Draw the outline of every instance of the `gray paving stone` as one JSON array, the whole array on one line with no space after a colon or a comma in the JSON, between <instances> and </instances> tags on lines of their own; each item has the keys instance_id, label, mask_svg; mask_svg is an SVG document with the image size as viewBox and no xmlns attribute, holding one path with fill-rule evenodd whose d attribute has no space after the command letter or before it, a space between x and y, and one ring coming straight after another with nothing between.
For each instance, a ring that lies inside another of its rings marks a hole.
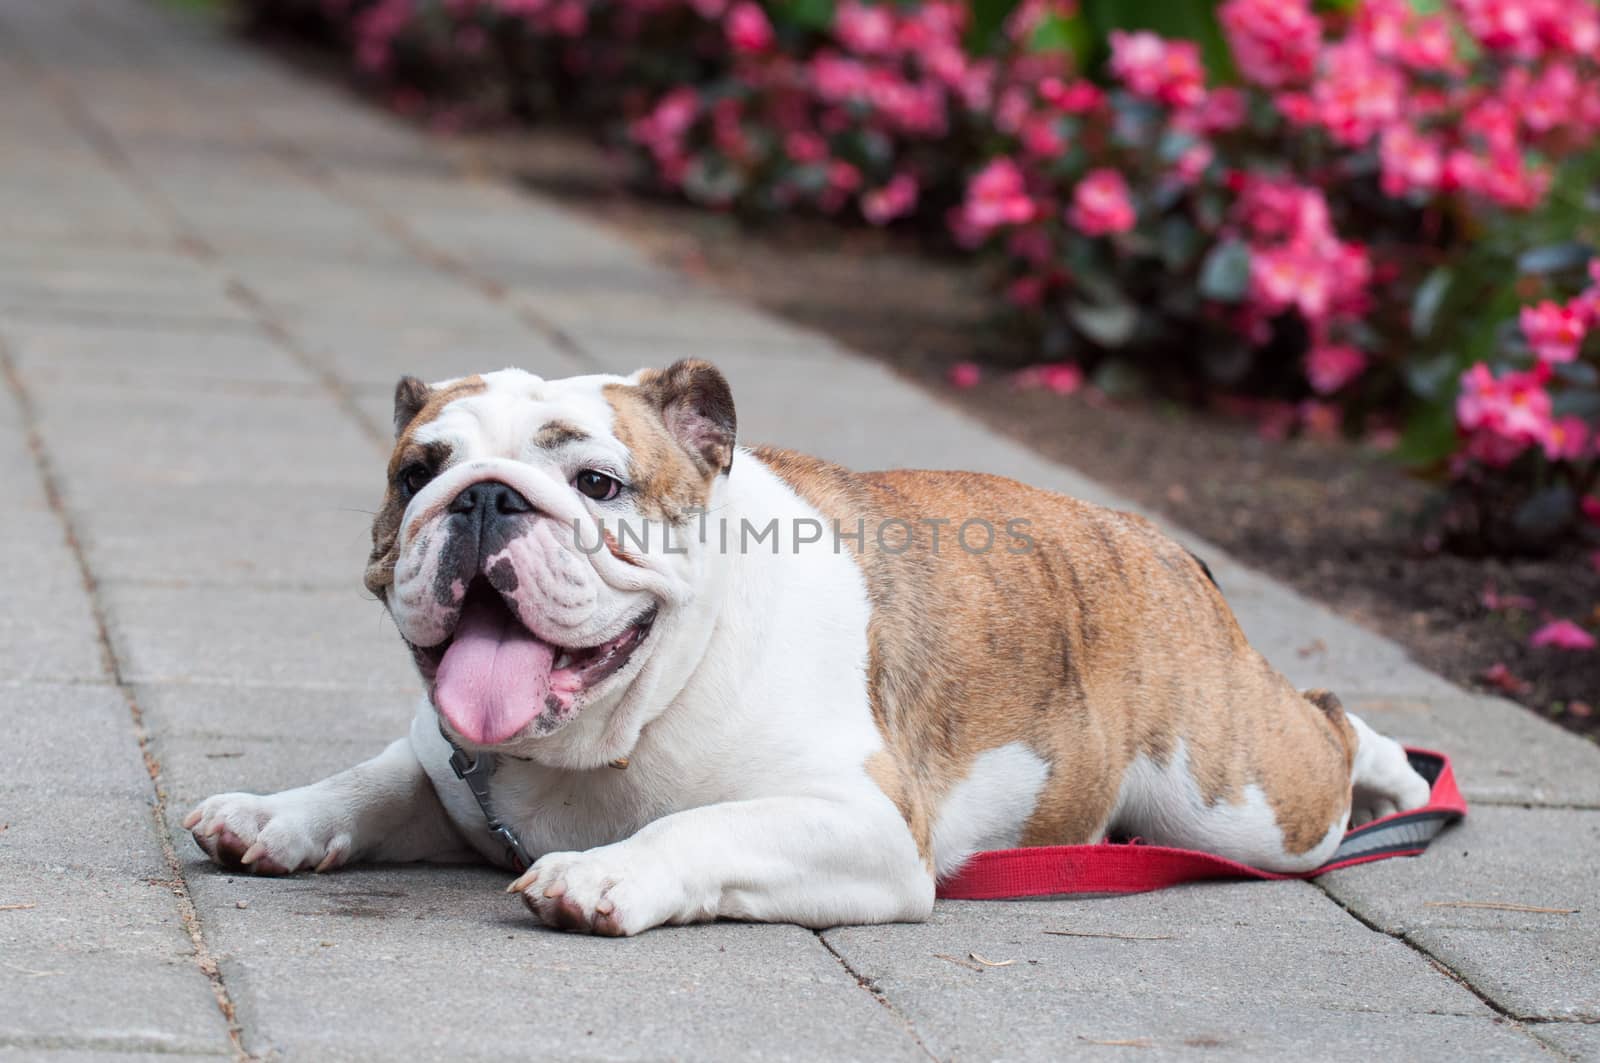
<instances>
[{"instance_id":1,"label":"gray paving stone","mask_svg":"<svg viewBox=\"0 0 1600 1063\"><path fill-rule=\"evenodd\" d=\"M235 394L260 394L262 388L312 388L317 382L292 356L263 336L234 331L194 330L129 331L125 323L96 325L37 321L13 324L3 330L12 355L26 379L52 389L66 387L76 391L198 391L208 394L227 384L236 385Z\"/></svg>"},{"instance_id":2,"label":"gray paving stone","mask_svg":"<svg viewBox=\"0 0 1600 1063\"><path fill-rule=\"evenodd\" d=\"M212 587L179 587L109 584L102 589L108 605L112 640L126 679L136 683L188 682L205 684L266 685L408 691L415 689L414 673L402 641L382 607L359 590L339 591Z\"/></svg>"},{"instance_id":3,"label":"gray paving stone","mask_svg":"<svg viewBox=\"0 0 1600 1063\"><path fill-rule=\"evenodd\" d=\"M0 275L0 309L29 308L51 308L59 311L126 312L166 317L233 318L244 320L248 316L227 294L224 277L195 269L186 262L184 269L158 269L136 273L94 265L90 264L59 265L52 269L32 267L24 277Z\"/></svg>"},{"instance_id":4,"label":"gray paving stone","mask_svg":"<svg viewBox=\"0 0 1600 1063\"><path fill-rule=\"evenodd\" d=\"M173 484L153 491L146 485L110 480L85 497L81 541L93 571L116 573L119 580L162 582L172 584L320 588L358 592L370 549L371 514L382 496L382 459L372 452L373 485L366 490L315 483L269 489L253 482Z\"/></svg>"},{"instance_id":5,"label":"gray paving stone","mask_svg":"<svg viewBox=\"0 0 1600 1063\"><path fill-rule=\"evenodd\" d=\"M359 492L382 491L382 466L369 438L343 418L331 399L270 395L243 396L217 392L111 394L79 391L66 385L38 390L41 432L64 473L69 507L85 522L116 517L98 509L96 490L109 483L132 483L154 488L175 484L236 483L246 479L266 492L312 484L349 487Z\"/></svg>"},{"instance_id":6,"label":"gray paving stone","mask_svg":"<svg viewBox=\"0 0 1600 1063\"><path fill-rule=\"evenodd\" d=\"M137 685L134 690L147 722L160 743L179 736L206 743L207 752L237 748L229 743L292 740L358 743L367 748L383 745L407 733L420 690L418 683L408 690L319 690L296 686L227 687L177 684L173 685Z\"/></svg>"},{"instance_id":7,"label":"gray paving stone","mask_svg":"<svg viewBox=\"0 0 1600 1063\"><path fill-rule=\"evenodd\" d=\"M150 779L140 756L127 703L121 691L110 685L0 684L0 730L7 738L0 746L0 792L25 790L30 809L47 812L49 801L67 795L134 797L147 801L151 794ZM0 837L0 849L15 839L8 832ZM62 758L71 756L68 771Z\"/></svg>"},{"instance_id":8,"label":"gray paving stone","mask_svg":"<svg viewBox=\"0 0 1600 1063\"><path fill-rule=\"evenodd\" d=\"M1525 1018L1600 1020L1600 915L1594 911L1594 868L1600 865L1600 811L1478 806L1462 824L1440 837L1421 858L1385 862L1331 873L1317 880L1331 895L1388 933L1401 935L1438 958L1510 1013ZM1522 911L1480 907L1483 903L1563 910L1558 912Z\"/></svg>"},{"instance_id":9,"label":"gray paving stone","mask_svg":"<svg viewBox=\"0 0 1600 1063\"><path fill-rule=\"evenodd\" d=\"M0 428L0 461L20 473L13 478L15 500L0 511L0 585L6 588L4 609L0 609L0 682L45 681L104 681L110 675L100 642L99 631L81 573L57 516L49 509L40 484L33 474L33 456L20 441Z\"/></svg>"},{"instance_id":10,"label":"gray paving stone","mask_svg":"<svg viewBox=\"0 0 1600 1063\"><path fill-rule=\"evenodd\" d=\"M34 904L34 908L0 912L6 945L0 964L0 1043L44 1047L52 1043L162 1052L226 1052L229 1046L226 1028L208 982L191 957L191 945L176 913L171 889L158 879L166 873L157 851L144 845L145 867L121 872L76 869L32 870L8 860L0 865L0 904Z\"/></svg>"},{"instance_id":11,"label":"gray paving stone","mask_svg":"<svg viewBox=\"0 0 1600 1063\"><path fill-rule=\"evenodd\" d=\"M1249 883L1193 887L1124 898L1004 903L942 903L929 922L921 926L844 928L825 932L824 938L918 1030L937 1058L1026 1059L1112 1046L1093 1042L1131 1041L1172 1054L1204 1048L1230 1058L1288 1053L1353 1060L1387 1042L1388 1054L1442 1059L1466 1046L1507 1058L1534 1058L1539 1049L1522 1034L1499 1028L1491 1011L1402 943L1375 936L1328 905L1313 887L1298 883ZM1053 936L1045 930L1128 937ZM1007 965L991 968L972 959L974 952L986 960Z\"/></svg>"},{"instance_id":12,"label":"gray paving stone","mask_svg":"<svg viewBox=\"0 0 1600 1063\"><path fill-rule=\"evenodd\" d=\"M210 794L235 790L266 794L312 783L368 759L408 733L417 693L396 690L383 692L320 691L297 688L245 688L204 685L139 687L137 692L167 788L168 813L182 852L192 855L186 832L175 830L187 810Z\"/></svg>"},{"instance_id":13,"label":"gray paving stone","mask_svg":"<svg viewBox=\"0 0 1600 1063\"><path fill-rule=\"evenodd\" d=\"M172 1054L162 1050L124 1050L119 1047L83 1047L84 1041L69 1034L22 1038L19 1043L0 1044L0 1063L19 1063L26 1060L47 1060L51 1063L129 1063L140 1059L149 1063L171 1063ZM230 1058L231 1052L220 1049L214 1052L184 1052L197 1058ZM120 1045L122 1041L113 1041L113 1044Z\"/></svg>"},{"instance_id":14,"label":"gray paving stone","mask_svg":"<svg viewBox=\"0 0 1600 1063\"><path fill-rule=\"evenodd\" d=\"M128 709L120 691L109 686L12 684L0 686L0 724L8 738L0 750L0 868L67 868L132 875L153 874L165 867L151 811L155 792L139 750Z\"/></svg>"},{"instance_id":15,"label":"gray paving stone","mask_svg":"<svg viewBox=\"0 0 1600 1063\"><path fill-rule=\"evenodd\" d=\"M665 342L800 346L816 341L804 333L758 312L690 287L676 292L630 292L599 288L585 291L531 291L518 293L516 300L574 337L581 344L591 343L598 337L628 337Z\"/></svg>"},{"instance_id":16,"label":"gray paving stone","mask_svg":"<svg viewBox=\"0 0 1600 1063\"><path fill-rule=\"evenodd\" d=\"M1458 784L1468 800L1510 804L1600 807L1600 745L1565 730L1513 704L1491 697L1463 697L1429 699L1362 696L1345 700L1346 708L1380 731L1408 744L1440 749L1451 756Z\"/></svg>"},{"instance_id":17,"label":"gray paving stone","mask_svg":"<svg viewBox=\"0 0 1600 1063\"><path fill-rule=\"evenodd\" d=\"M1536 1025L1530 1028L1539 1039L1553 1046L1567 1058L1585 1063L1600 1059L1600 1025L1580 1023L1549 1023Z\"/></svg>"},{"instance_id":18,"label":"gray paving stone","mask_svg":"<svg viewBox=\"0 0 1600 1063\"><path fill-rule=\"evenodd\" d=\"M517 322L500 331L464 331L441 325L414 325L385 329L381 338L374 338L370 331L344 326L300 324L295 333L308 354L366 397L380 398L385 404L381 423L389 424L393 385L404 374L432 382L515 366L551 378L594 372L594 368L557 350L551 342Z\"/></svg>"},{"instance_id":19,"label":"gray paving stone","mask_svg":"<svg viewBox=\"0 0 1600 1063\"><path fill-rule=\"evenodd\" d=\"M207 981L191 958L192 947L179 918L151 808L154 791L133 736L131 718L119 691L104 686L0 686L0 725L8 739L0 745L0 906L29 905L0 909L0 1001L0 1044L66 1042L176 1051L227 1048L226 1032Z\"/></svg>"},{"instance_id":20,"label":"gray paving stone","mask_svg":"<svg viewBox=\"0 0 1600 1063\"><path fill-rule=\"evenodd\" d=\"M809 931L794 927L727 924L657 931L623 942L569 936L534 928L519 901L503 894L504 873L472 868L362 869L276 881L246 878L195 867L189 873L252 1050L319 1059L369 1058L377 1042L386 1054L481 1059L536 1051L541 1058L915 1059L923 1057L901 1023L861 988Z\"/></svg>"}]
</instances>

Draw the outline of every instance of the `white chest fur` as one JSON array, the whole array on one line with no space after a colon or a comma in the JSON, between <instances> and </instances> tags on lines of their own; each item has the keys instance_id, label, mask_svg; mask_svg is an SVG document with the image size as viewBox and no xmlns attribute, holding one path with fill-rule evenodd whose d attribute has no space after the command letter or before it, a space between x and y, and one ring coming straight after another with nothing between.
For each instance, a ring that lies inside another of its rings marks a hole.
<instances>
[{"instance_id":1,"label":"white chest fur","mask_svg":"<svg viewBox=\"0 0 1600 1063\"><path fill-rule=\"evenodd\" d=\"M719 603L709 611L712 635L681 688L644 728L626 769L561 770L501 757L491 786L496 812L517 831L529 853L586 849L627 838L649 823L683 809L781 794L848 795L887 803L865 772L865 761L882 743L871 716L866 680L868 604L860 570L819 513L746 452L735 460L722 505L703 527L714 565L726 566ZM438 734L434 710L424 701L413 724L412 741L451 818L485 855L497 855L476 802L448 766L448 748ZM815 536L817 527L828 528L821 542L798 542ZM754 537L774 524L777 532Z\"/></svg>"}]
</instances>

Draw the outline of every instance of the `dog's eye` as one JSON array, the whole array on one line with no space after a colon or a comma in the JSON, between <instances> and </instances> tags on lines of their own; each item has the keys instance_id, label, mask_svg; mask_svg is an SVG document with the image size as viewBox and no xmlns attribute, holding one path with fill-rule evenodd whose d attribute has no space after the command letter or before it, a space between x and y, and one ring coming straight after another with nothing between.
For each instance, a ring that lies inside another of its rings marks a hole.
<instances>
[{"instance_id":1,"label":"dog's eye","mask_svg":"<svg viewBox=\"0 0 1600 1063\"><path fill-rule=\"evenodd\" d=\"M425 487L433 478L433 472L425 465L421 463L414 463L403 468L398 477L397 481L403 493L408 497L413 496Z\"/></svg>"},{"instance_id":2,"label":"dog's eye","mask_svg":"<svg viewBox=\"0 0 1600 1063\"><path fill-rule=\"evenodd\" d=\"M615 498L622 488L620 482L607 474L590 469L578 471L572 482L576 489L585 496L600 501L605 501Z\"/></svg>"}]
</instances>

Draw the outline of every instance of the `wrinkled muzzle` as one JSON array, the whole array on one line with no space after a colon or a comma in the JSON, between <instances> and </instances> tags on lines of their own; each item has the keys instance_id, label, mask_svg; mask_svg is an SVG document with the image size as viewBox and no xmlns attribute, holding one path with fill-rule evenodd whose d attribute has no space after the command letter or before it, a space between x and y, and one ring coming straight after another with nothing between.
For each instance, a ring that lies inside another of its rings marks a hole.
<instances>
[{"instance_id":1,"label":"wrinkled muzzle","mask_svg":"<svg viewBox=\"0 0 1600 1063\"><path fill-rule=\"evenodd\" d=\"M626 606L596 571L596 560L578 548L577 530L588 522L544 477L518 464L488 462L453 470L420 492L406 511L389 605L400 631L411 645L425 678L431 681L434 704L457 731L472 742L489 745L506 740L543 715L542 727L552 729L571 715L577 693L616 671L648 630L649 618L621 615Z\"/></svg>"}]
</instances>

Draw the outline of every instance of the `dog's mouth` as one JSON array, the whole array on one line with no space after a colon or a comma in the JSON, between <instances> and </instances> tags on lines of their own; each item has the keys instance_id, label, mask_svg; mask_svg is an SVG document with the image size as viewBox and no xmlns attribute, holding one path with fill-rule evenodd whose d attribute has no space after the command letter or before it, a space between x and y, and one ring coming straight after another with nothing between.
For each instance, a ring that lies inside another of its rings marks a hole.
<instances>
[{"instance_id":1,"label":"dog's mouth","mask_svg":"<svg viewBox=\"0 0 1600 1063\"><path fill-rule=\"evenodd\" d=\"M424 677L430 681L434 705L459 735L478 746L492 746L508 740L543 715L554 723L570 716L579 695L592 690L623 669L649 634L656 610L650 609L613 638L591 647L562 647L543 640L528 629L494 589L480 577L468 588L457 625L450 637L435 647L412 647Z\"/></svg>"}]
</instances>

